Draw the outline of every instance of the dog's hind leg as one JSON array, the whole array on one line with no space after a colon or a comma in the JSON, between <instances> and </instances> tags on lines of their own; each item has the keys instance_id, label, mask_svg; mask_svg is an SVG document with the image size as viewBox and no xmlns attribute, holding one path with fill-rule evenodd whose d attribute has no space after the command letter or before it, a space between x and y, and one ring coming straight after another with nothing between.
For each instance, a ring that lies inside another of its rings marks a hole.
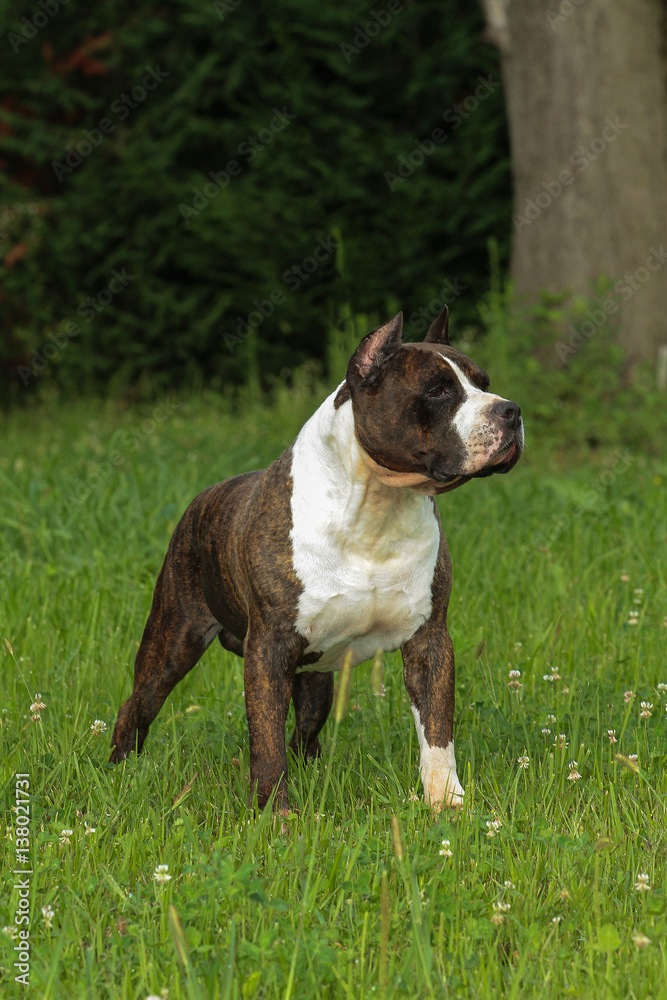
<instances>
[{"instance_id":1,"label":"dog's hind leg","mask_svg":"<svg viewBox=\"0 0 667 1000\"><path fill-rule=\"evenodd\" d=\"M178 558L171 546L157 581L151 610L135 661L133 690L129 699L121 706L112 739L113 750L110 759L114 763L126 758L130 752L141 750L149 728L172 689L198 661L220 630L219 624L208 609L196 575L185 572L183 563L188 557Z\"/></svg>"},{"instance_id":2,"label":"dog's hind leg","mask_svg":"<svg viewBox=\"0 0 667 1000\"><path fill-rule=\"evenodd\" d=\"M296 675L292 695L296 717L296 724L289 746L292 751L307 758L317 757L322 754L318 736L330 712L333 700L334 690L333 673L314 672L302 672Z\"/></svg>"}]
</instances>

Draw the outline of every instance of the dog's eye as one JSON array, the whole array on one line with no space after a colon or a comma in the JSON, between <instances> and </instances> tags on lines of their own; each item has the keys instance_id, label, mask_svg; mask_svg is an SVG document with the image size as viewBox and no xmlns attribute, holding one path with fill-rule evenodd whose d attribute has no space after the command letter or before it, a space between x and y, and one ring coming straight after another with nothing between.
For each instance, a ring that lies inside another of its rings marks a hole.
<instances>
[{"instance_id":1,"label":"dog's eye","mask_svg":"<svg viewBox=\"0 0 667 1000\"><path fill-rule=\"evenodd\" d=\"M427 393L428 397L433 398L444 398L450 395L449 390L445 386L441 385L435 387Z\"/></svg>"}]
</instances>

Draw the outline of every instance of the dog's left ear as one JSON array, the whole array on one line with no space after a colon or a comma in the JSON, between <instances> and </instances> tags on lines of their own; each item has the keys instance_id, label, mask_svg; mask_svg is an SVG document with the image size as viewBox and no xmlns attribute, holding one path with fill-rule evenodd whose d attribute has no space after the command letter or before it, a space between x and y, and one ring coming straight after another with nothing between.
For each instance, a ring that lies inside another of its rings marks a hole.
<instances>
[{"instance_id":1,"label":"dog's left ear","mask_svg":"<svg viewBox=\"0 0 667 1000\"><path fill-rule=\"evenodd\" d=\"M400 311L396 316L367 335L361 342L350 361L347 373L347 381L353 384L360 381L372 381L384 361L401 346L401 338L403 323L403 315Z\"/></svg>"},{"instance_id":2,"label":"dog's left ear","mask_svg":"<svg viewBox=\"0 0 667 1000\"><path fill-rule=\"evenodd\" d=\"M450 345L448 330L449 311L446 304L442 311L435 321L431 325L424 339L423 343L437 343L446 345Z\"/></svg>"}]
</instances>

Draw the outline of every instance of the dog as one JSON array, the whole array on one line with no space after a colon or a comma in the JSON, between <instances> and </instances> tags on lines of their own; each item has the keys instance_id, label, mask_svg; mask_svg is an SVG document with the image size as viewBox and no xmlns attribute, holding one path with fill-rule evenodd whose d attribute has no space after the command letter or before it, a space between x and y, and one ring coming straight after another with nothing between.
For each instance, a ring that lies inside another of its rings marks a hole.
<instances>
[{"instance_id":1,"label":"dog","mask_svg":"<svg viewBox=\"0 0 667 1000\"><path fill-rule=\"evenodd\" d=\"M302 427L293 445L266 469L243 474L206 489L193 500L175 530L155 588L152 606L136 658L132 695L120 709L113 736L112 763L141 750L150 726L173 687L192 669L216 636L224 648L244 658L245 701L249 733L251 799L262 809L275 791L274 809L288 810L285 726L290 699L294 703L296 723L289 747L306 758L320 756L319 734L333 705L333 674L348 656L354 666L382 651L402 650L405 681L418 737L424 798L435 810L462 805L464 792L457 776L453 732L455 661L446 620L452 580L451 560L434 498L477 478L510 472L522 453L524 437L520 406L489 391L489 377L472 360L450 346L446 306L421 343L402 343L402 313L368 334L353 353L345 379Z\"/></svg>"}]
</instances>

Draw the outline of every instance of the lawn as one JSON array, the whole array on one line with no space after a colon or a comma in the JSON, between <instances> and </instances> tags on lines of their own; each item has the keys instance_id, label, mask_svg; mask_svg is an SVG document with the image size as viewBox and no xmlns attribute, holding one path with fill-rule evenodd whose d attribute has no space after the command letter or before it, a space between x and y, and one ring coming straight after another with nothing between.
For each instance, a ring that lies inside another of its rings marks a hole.
<instances>
[{"instance_id":1,"label":"lawn","mask_svg":"<svg viewBox=\"0 0 667 1000\"><path fill-rule=\"evenodd\" d=\"M341 723L329 720L323 734L324 758L314 766L293 763L289 783L294 812L282 826L268 810L257 819L248 808L248 749L241 661L215 645L173 693L152 728L144 754L115 768L106 765L117 706L131 691L132 663L170 533L189 500L206 485L270 462L289 442L319 400L303 384L280 392L270 408L248 402L236 413L228 399L214 394L157 400L152 405L47 403L7 416L0 448L0 565L1 763L6 827L0 908L0 992L3 997L78 998L356 998L655 998L667 996L666 792L667 704L664 460L648 452L601 448L573 466L564 447L531 446L531 413L525 409L528 448L510 476L476 481L440 501L454 566L450 624L457 660L456 746L466 805L460 814L434 817L420 799L417 744L397 653L356 669ZM14 981L21 940L6 929L29 929L29 991Z\"/></svg>"}]
</instances>

